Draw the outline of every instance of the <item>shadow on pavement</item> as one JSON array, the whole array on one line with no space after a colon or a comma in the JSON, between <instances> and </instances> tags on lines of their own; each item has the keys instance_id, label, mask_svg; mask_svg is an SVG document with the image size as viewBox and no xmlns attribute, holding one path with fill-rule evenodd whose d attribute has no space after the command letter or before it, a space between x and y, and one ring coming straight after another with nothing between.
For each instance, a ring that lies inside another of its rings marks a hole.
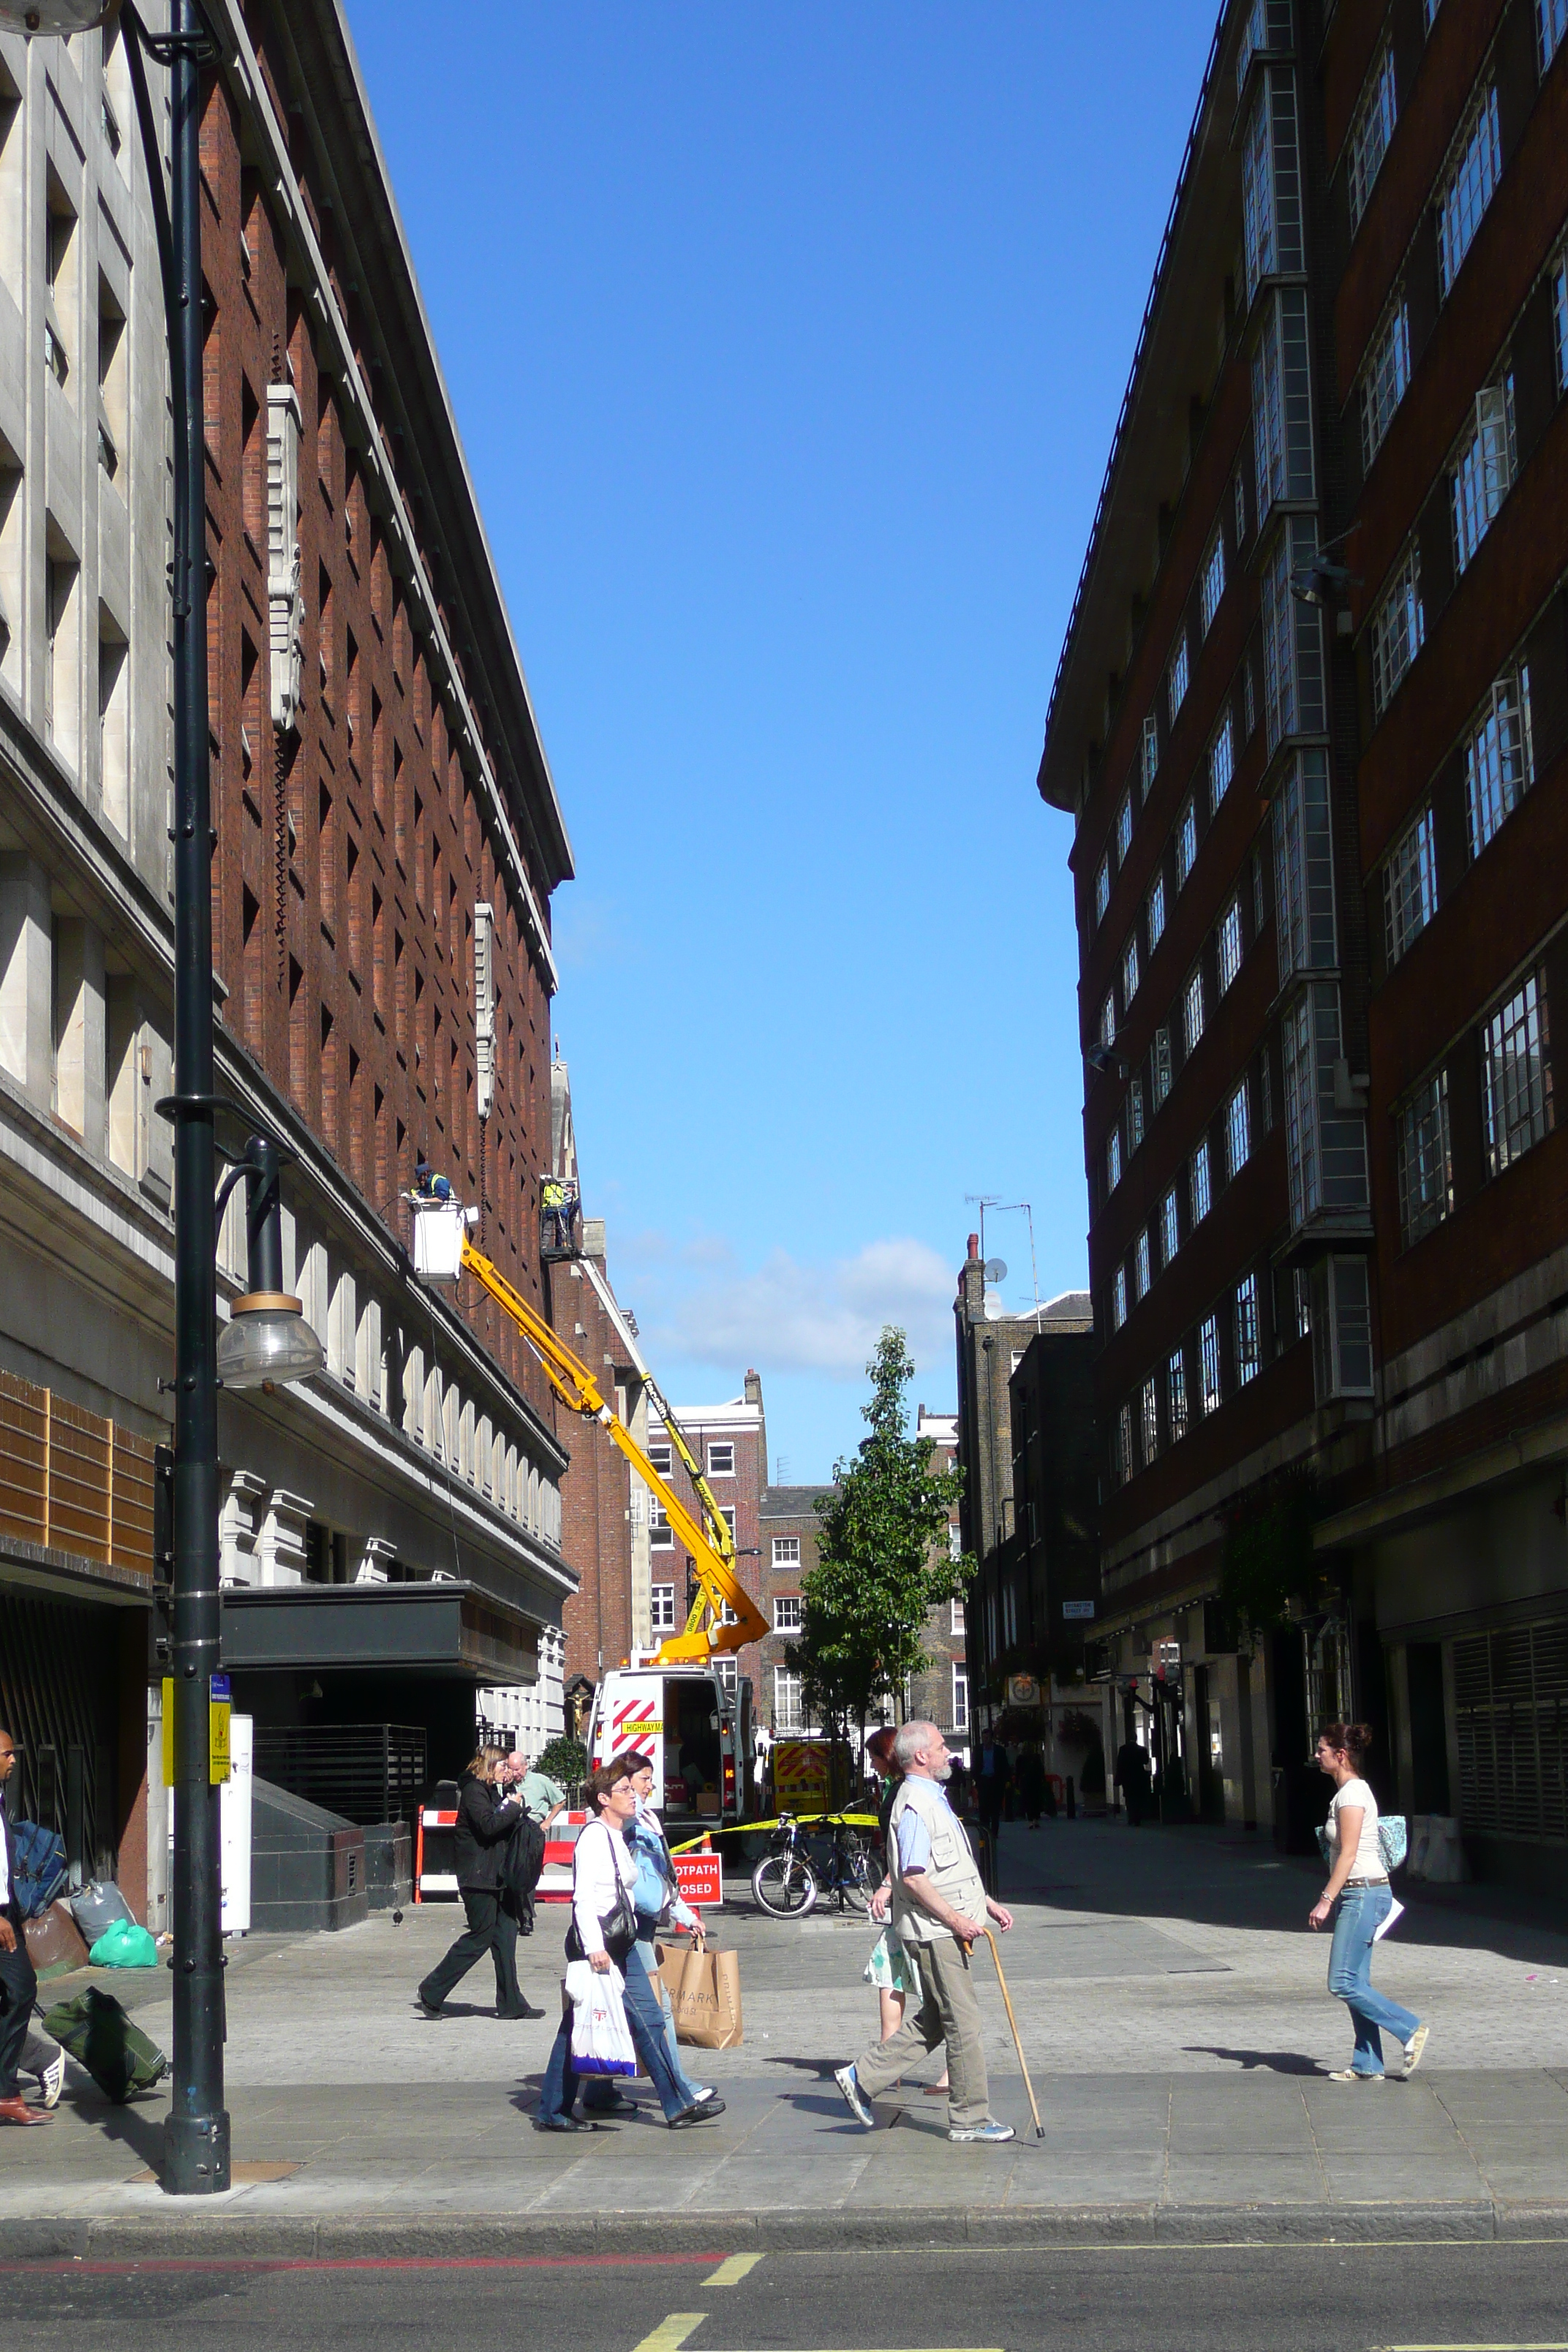
<instances>
[{"instance_id":1,"label":"shadow on pavement","mask_svg":"<svg viewBox=\"0 0 1568 2352\"><path fill-rule=\"evenodd\" d=\"M1211 2045L1184 2045L1188 2054L1205 2054L1233 2063L1245 2071L1267 2070L1282 2074L1326 2079L1328 2071L1318 2062L1299 2053L1250 2051Z\"/></svg>"}]
</instances>

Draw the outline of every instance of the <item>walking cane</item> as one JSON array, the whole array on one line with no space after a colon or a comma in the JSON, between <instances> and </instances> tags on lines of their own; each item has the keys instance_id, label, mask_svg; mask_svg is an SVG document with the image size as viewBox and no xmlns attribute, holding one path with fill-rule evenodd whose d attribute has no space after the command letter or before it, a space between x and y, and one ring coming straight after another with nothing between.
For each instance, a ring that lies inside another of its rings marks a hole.
<instances>
[{"instance_id":1,"label":"walking cane","mask_svg":"<svg viewBox=\"0 0 1568 2352\"><path fill-rule=\"evenodd\" d=\"M1045 2135L1001 1961L996 1938L990 1927L986 1927L984 1931L991 1948L1031 2108L1037 2138L1042 2140Z\"/></svg>"}]
</instances>

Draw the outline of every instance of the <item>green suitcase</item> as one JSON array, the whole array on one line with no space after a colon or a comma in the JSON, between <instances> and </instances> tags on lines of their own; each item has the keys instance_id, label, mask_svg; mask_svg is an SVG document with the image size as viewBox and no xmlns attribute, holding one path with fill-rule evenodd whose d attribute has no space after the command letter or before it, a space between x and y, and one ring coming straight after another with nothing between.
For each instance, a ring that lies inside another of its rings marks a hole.
<instances>
[{"instance_id":1,"label":"green suitcase","mask_svg":"<svg viewBox=\"0 0 1568 2352\"><path fill-rule=\"evenodd\" d=\"M72 1999L57 2003L43 2018L44 2030L87 2070L110 2099L121 2104L154 2087L168 2071L168 2061L154 2042L136 2025L115 1997L97 1987L90 1987Z\"/></svg>"}]
</instances>

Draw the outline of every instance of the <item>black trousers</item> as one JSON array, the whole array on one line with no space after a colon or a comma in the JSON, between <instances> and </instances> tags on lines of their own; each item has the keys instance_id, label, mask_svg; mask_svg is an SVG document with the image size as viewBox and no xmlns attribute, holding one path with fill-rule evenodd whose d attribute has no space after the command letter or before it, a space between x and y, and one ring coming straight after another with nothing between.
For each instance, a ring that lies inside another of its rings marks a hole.
<instances>
[{"instance_id":1,"label":"black trousers","mask_svg":"<svg viewBox=\"0 0 1568 2352\"><path fill-rule=\"evenodd\" d=\"M983 1822L990 1832L994 1839L998 1835L1005 1799L1006 1784L998 1779L981 1777L976 1783L979 1812Z\"/></svg>"},{"instance_id":2,"label":"black trousers","mask_svg":"<svg viewBox=\"0 0 1568 2352\"><path fill-rule=\"evenodd\" d=\"M18 2068L37 1990L37 1977L26 1949L21 1923L13 1919L17 1948L13 1952L0 1954L0 2098L14 2098L19 2095Z\"/></svg>"},{"instance_id":3,"label":"black trousers","mask_svg":"<svg viewBox=\"0 0 1568 2352\"><path fill-rule=\"evenodd\" d=\"M455 1986L489 1951L494 1958L497 2013L514 2014L523 2004L516 1971L517 1922L501 1906L494 1890L461 1889L468 1926L419 1988L419 1998L434 2006L443 2002Z\"/></svg>"}]
</instances>

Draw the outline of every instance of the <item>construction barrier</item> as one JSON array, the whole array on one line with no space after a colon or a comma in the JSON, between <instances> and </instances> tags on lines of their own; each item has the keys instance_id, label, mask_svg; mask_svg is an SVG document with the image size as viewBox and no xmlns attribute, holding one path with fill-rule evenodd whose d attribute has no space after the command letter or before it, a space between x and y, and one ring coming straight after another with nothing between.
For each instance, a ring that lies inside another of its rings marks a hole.
<instances>
[{"instance_id":1,"label":"construction barrier","mask_svg":"<svg viewBox=\"0 0 1568 2352\"><path fill-rule=\"evenodd\" d=\"M457 1898L458 1891L451 1842L458 1818L457 1811L422 1806L416 1821L415 1902L434 1898ZM535 1904L567 1904L571 1899L575 1841L589 1817L584 1810L556 1814L546 1832L544 1863L535 1892ZM677 1879L683 1898L694 1908L721 1906L723 1903L721 1858L712 1848L710 1834L706 1833L672 1852Z\"/></svg>"},{"instance_id":2,"label":"construction barrier","mask_svg":"<svg viewBox=\"0 0 1568 2352\"><path fill-rule=\"evenodd\" d=\"M421 1806L416 1816L413 1899L416 1905L433 1896L457 1898L458 1893L452 1838L458 1818L457 1810Z\"/></svg>"}]
</instances>

